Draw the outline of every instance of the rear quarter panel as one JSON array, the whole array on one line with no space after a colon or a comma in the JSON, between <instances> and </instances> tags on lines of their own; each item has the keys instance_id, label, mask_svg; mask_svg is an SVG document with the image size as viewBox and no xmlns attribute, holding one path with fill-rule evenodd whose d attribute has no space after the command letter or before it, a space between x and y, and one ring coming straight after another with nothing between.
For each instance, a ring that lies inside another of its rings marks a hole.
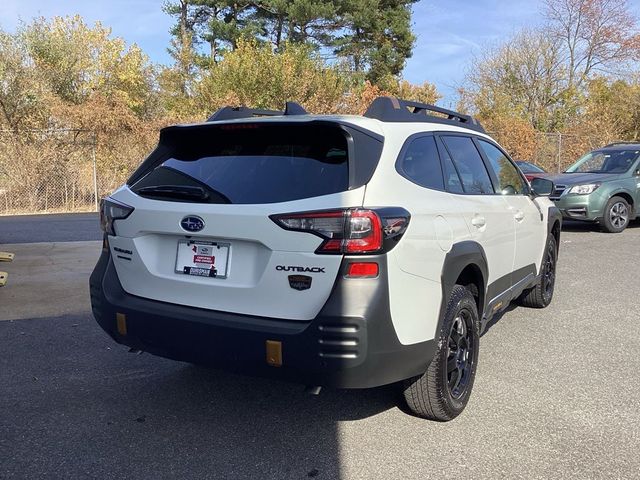
<instances>
[{"instance_id":1,"label":"rear quarter panel","mask_svg":"<svg viewBox=\"0 0 640 480\"><path fill-rule=\"evenodd\" d=\"M453 244L470 238L469 231L463 217L457 214L455 195L428 189L413 183L399 174L395 169L396 160L405 140L409 135L405 129L401 132L386 132L385 144L379 165L365 192L364 207L389 206L403 207L411 213L411 219L407 231L399 243L388 255L389 290L392 320L399 341L406 345L433 339L436 333L442 298L441 275L445 256L451 249Z\"/></svg>"}]
</instances>

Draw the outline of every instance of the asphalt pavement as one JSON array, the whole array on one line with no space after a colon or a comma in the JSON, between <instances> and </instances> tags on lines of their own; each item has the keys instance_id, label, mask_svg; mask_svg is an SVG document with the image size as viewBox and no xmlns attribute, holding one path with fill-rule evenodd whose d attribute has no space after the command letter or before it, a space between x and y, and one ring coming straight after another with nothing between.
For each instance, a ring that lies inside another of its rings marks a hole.
<instances>
[{"instance_id":1,"label":"asphalt pavement","mask_svg":"<svg viewBox=\"0 0 640 480\"><path fill-rule=\"evenodd\" d=\"M0 320L13 311L11 320L0 321L0 479L57 478L306 479L483 479L638 478L640 467L640 323L638 319L638 272L640 265L640 225L617 235L604 234L589 226L570 226L563 232L555 300L546 310L511 308L481 338L479 368L470 402L464 413L451 423L435 423L412 417L400 409L395 386L359 391L323 390L319 396L304 395L302 385L240 376L127 351L105 335L91 317L88 299L70 292L78 289L93 265L99 242L59 243L52 270L68 268L69 295L42 292L37 265L46 260L46 250L32 244L17 245L22 237L14 230L17 257L7 286L0 289ZM53 314L35 303L32 309L19 304L39 296L51 303ZM83 222L79 218L59 231L76 231ZM62 314L53 305L65 302L75 307ZM3 225L16 221L0 218L0 244L3 240Z\"/></svg>"},{"instance_id":2,"label":"asphalt pavement","mask_svg":"<svg viewBox=\"0 0 640 480\"><path fill-rule=\"evenodd\" d=\"M71 213L69 214L32 215L8 216L0 216L0 247L4 244L47 242L65 242L101 240L102 236L99 226L98 213Z\"/></svg>"}]
</instances>

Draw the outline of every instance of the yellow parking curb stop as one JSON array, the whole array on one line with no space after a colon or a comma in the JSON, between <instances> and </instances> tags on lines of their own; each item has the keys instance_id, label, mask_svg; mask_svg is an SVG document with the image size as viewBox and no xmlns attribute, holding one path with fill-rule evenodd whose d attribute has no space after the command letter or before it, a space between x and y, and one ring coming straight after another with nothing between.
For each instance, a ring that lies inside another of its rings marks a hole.
<instances>
[{"instance_id":1,"label":"yellow parking curb stop","mask_svg":"<svg viewBox=\"0 0 640 480\"><path fill-rule=\"evenodd\" d=\"M14 253L4 252L0 252L0 261L9 262L13 261L15 255Z\"/></svg>"},{"instance_id":2,"label":"yellow parking curb stop","mask_svg":"<svg viewBox=\"0 0 640 480\"><path fill-rule=\"evenodd\" d=\"M8 273L4 272L0 272L0 287L4 286L6 284L8 276Z\"/></svg>"}]
</instances>

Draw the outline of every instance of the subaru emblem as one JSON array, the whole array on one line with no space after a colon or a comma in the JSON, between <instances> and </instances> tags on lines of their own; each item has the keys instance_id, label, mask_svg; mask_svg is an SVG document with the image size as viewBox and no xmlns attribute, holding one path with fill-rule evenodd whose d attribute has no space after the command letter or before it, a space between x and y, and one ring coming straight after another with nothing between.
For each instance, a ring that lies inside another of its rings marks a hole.
<instances>
[{"instance_id":1,"label":"subaru emblem","mask_svg":"<svg viewBox=\"0 0 640 480\"><path fill-rule=\"evenodd\" d=\"M190 232L197 232L203 229L205 224L203 219L197 216L186 216L181 220L180 224L183 229Z\"/></svg>"}]
</instances>

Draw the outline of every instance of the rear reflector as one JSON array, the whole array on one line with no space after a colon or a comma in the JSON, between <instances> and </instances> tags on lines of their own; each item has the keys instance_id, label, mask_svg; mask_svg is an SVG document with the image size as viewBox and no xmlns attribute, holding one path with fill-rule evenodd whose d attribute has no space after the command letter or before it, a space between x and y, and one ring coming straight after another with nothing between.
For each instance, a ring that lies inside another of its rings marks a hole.
<instances>
[{"instance_id":1,"label":"rear reflector","mask_svg":"<svg viewBox=\"0 0 640 480\"><path fill-rule=\"evenodd\" d=\"M379 272L379 267L377 263L373 262L360 262L358 263L350 263L348 269L346 277L349 278L374 278L378 276Z\"/></svg>"},{"instance_id":2,"label":"rear reflector","mask_svg":"<svg viewBox=\"0 0 640 480\"><path fill-rule=\"evenodd\" d=\"M280 341L270 340L266 340L266 360L267 364L271 366L278 367L282 366L282 344Z\"/></svg>"},{"instance_id":3,"label":"rear reflector","mask_svg":"<svg viewBox=\"0 0 640 480\"><path fill-rule=\"evenodd\" d=\"M120 335L125 336L127 335L127 328L126 315L123 313L116 313L116 318L117 330Z\"/></svg>"}]
</instances>

